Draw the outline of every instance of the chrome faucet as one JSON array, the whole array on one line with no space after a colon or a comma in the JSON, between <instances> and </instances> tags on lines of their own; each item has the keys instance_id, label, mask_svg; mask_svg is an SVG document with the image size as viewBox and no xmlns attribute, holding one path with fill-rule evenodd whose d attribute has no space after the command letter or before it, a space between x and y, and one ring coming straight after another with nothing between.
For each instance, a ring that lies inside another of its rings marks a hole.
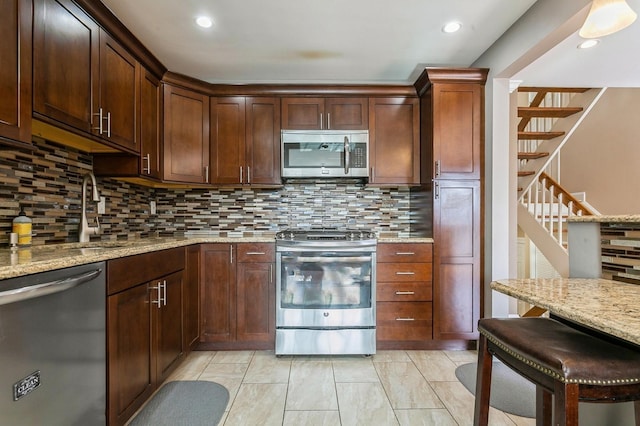
<instances>
[{"instance_id":1,"label":"chrome faucet","mask_svg":"<svg viewBox=\"0 0 640 426\"><path fill-rule=\"evenodd\" d=\"M96 219L96 226L89 226L87 218L86 205L86 194L88 181L91 180L92 188L92 201L99 203L100 199L94 174L90 172L83 176L82 190L81 217L79 232L79 242L90 242L90 235L98 235L100 232L100 226L97 216Z\"/></svg>"}]
</instances>

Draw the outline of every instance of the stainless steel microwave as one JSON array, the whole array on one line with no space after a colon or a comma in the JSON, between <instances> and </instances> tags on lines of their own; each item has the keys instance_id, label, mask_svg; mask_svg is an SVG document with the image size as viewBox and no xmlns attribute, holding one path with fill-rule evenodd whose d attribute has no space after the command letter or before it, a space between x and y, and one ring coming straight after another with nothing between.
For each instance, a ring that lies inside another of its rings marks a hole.
<instances>
[{"instance_id":1,"label":"stainless steel microwave","mask_svg":"<svg viewBox=\"0 0 640 426\"><path fill-rule=\"evenodd\" d=\"M369 142L367 130L282 130L281 137L281 154L282 178L365 178L369 176Z\"/></svg>"}]
</instances>

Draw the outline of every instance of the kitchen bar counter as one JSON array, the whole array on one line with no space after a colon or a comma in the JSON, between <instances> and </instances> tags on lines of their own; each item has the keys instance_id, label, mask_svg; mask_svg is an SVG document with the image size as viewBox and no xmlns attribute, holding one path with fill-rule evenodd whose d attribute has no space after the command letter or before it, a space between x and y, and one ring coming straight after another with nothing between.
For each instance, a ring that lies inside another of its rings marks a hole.
<instances>
[{"instance_id":1,"label":"kitchen bar counter","mask_svg":"<svg viewBox=\"0 0 640 426\"><path fill-rule=\"evenodd\" d=\"M574 322L617 337L640 346L640 285L602 279L559 278L557 279L512 279L498 280L491 283L491 288L496 291L547 309L553 314Z\"/></svg>"},{"instance_id":2,"label":"kitchen bar counter","mask_svg":"<svg viewBox=\"0 0 640 426\"><path fill-rule=\"evenodd\" d=\"M583 222L606 223L636 223L640 222L640 215L636 214L630 215L597 215L575 216L569 216L567 220L570 222Z\"/></svg>"},{"instance_id":3,"label":"kitchen bar counter","mask_svg":"<svg viewBox=\"0 0 640 426\"><path fill-rule=\"evenodd\" d=\"M108 260L150 252L195 244L210 243L230 243L275 242L275 232L267 232L263 233L253 232L243 233L237 232L229 233L222 232L218 233L195 233L187 236L169 237L160 237L124 240L99 241L88 243L71 243L28 247L12 250L8 248L0 249L0 280L84 264ZM386 235L378 238L378 243L401 243L405 242L426 243L433 243L432 238L418 238L396 237Z\"/></svg>"}]
</instances>

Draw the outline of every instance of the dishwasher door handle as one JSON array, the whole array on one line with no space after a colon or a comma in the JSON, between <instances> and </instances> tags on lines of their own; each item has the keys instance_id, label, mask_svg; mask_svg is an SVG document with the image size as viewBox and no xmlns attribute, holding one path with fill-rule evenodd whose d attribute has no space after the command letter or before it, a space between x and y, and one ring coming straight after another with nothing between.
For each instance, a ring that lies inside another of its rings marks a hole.
<instances>
[{"instance_id":1,"label":"dishwasher door handle","mask_svg":"<svg viewBox=\"0 0 640 426\"><path fill-rule=\"evenodd\" d=\"M47 295L64 291L73 287L75 287L94 279L102 273L102 269L96 269L96 270L58 280L31 286L0 292L0 305L4 305Z\"/></svg>"}]
</instances>

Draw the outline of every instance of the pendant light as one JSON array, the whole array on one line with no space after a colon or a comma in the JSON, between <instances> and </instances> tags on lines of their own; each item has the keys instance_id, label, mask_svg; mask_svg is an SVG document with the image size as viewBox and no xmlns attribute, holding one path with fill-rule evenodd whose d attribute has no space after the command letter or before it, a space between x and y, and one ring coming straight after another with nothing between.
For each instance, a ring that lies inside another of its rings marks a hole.
<instances>
[{"instance_id":1,"label":"pendant light","mask_svg":"<svg viewBox=\"0 0 640 426\"><path fill-rule=\"evenodd\" d=\"M589 13L582 27L579 32L579 35L584 38L596 38L605 36L616 32L625 28L633 23L636 19L637 15L624 0L593 0Z\"/></svg>"}]
</instances>

